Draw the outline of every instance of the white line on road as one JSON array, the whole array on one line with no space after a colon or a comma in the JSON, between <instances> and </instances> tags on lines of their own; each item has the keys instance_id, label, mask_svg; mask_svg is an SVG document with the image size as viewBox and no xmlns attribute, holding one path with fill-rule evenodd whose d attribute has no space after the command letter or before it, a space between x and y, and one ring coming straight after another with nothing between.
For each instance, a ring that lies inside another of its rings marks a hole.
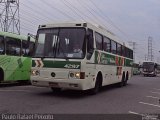
<instances>
[{"instance_id":1,"label":"white line on road","mask_svg":"<svg viewBox=\"0 0 160 120\"><path fill-rule=\"evenodd\" d=\"M160 89L156 88L152 88L155 90L159 90L160 92Z\"/></svg>"},{"instance_id":2,"label":"white line on road","mask_svg":"<svg viewBox=\"0 0 160 120\"><path fill-rule=\"evenodd\" d=\"M160 105L157 105L148 103L142 102L140 102L138 103L148 105L156 107L160 107Z\"/></svg>"},{"instance_id":3,"label":"white line on road","mask_svg":"<svg viewBox=\"0 0 160 120\"><path fill-rule=\"evenodd\" d=\"M151 91L151 93L158 94L160 94L160 92L157 92Z\"/></svg>"},{"instance_id":4,"label":"white line on road","mask_svg":"<svg viewBox=\"0 0 160 120\"><path fill-rule=\"evenodd\" d=\"M141 115L142 117L143 114L138 113L131 111L129 111L130 114Z\"/></svg>"},{"instance_id":5,"label":"white line on road","mask_svg":"<svg viewBox=\"0 0 160 120\"><path fill-rule=\"evenodd\" d=\"M150 96L146 96L146 97L156 99L160 99L159 97Z\"/></svg>"}]
</instances>

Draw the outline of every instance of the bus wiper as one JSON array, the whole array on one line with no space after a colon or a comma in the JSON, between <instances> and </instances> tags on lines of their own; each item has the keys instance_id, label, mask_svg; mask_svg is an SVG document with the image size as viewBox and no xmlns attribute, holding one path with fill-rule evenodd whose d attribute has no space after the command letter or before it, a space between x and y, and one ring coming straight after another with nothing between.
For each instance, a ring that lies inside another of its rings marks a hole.
<instances>
[{"instance_id":1,"label":"bus wiper","mask_svg":"<svg viewBox=\"0 0 160 120\"><path fill-rule=\"evenodd\" d=\"M62 55L63 54L65 60L68 61L68 58L65 53L59 41L59 46L58 51L59 53L59 47L62 51Z\"/></svg>"},{"instance_id":2,"label":"bus wiper","mask_svg":"<svg viewBox=\"0 0 160 120\"><path fill-rule=\"evenodd\" d=\"M61 50L64 58L67 62L68 60L68 58L65 53L60 43L60 39L57 37L55 45L56 45L55 48L55 56L54 54L55 58L58 50L58 53L60 49Z\"/></svg>"}]
</instances>

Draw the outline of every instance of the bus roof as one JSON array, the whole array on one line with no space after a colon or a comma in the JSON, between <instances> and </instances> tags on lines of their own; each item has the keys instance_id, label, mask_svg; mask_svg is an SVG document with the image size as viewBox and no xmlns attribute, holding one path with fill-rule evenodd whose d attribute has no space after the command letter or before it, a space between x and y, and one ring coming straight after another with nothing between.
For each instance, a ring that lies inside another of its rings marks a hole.
<instances>
[{"instance_id":1,"label":"bus roof","mask_svg":"<svg viewBox=\"0 0 160 120\"><path fill-rule=\"evenodd\" d=\"M68 22L56 22L48 24L39 25L39 29L46 28L61 27L86 27L98 32L113 40L118 43L122 45L128 47L126 48L132 49L130 45L129 47L129 44L125 42L121 42L123 41L119 39L115 34L103 27L97 24L89 22L77 21L70 22L66 21Z\"/></svg>"},{"instance_id":2,"label":"bus roof","mask_svg":"<svg viewBox=\"0 0 160 120\"><path fill-rule=\"evenodd\" d=\"M15 34L13 33L0 31L0 36L10 37L13 38L21 40L27 40L27 36L23 35ZM32 37L31 40L31 41L35 41Z\"/></svg>"}]
</instances>

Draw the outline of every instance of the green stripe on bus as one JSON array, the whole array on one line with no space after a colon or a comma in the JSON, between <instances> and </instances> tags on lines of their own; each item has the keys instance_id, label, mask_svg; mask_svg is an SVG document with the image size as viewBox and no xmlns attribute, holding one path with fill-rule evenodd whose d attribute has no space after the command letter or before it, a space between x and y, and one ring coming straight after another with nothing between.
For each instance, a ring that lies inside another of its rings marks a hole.
<instances>
[{"instance_id":1,"label":"green stripe on bus","mask_svg":"<svg viewBox=\"0 0 160 120\"><path fill-rule=\"evenodd\" d=\"M119 56L106 53L101 53L103 52L96 51L95 54L95 64L98 64L111 65L124 66L131 67L133 63L133 60L122 57Z\"/></svg>"},{"instance_id":2,"label":"green stripe on bus","mask_svg":"<svg viewBox=\"0 0 160 120\"><path fill-rule=\"evenodd\" d=\"M81 65L81 62L73 61L55 61L43 60L42 63L44 64L43 67L48 68L60 68L75 69L80 69ZM36 67L36 60L32 60L32 67Z\"/></svg>"}]
</instances>

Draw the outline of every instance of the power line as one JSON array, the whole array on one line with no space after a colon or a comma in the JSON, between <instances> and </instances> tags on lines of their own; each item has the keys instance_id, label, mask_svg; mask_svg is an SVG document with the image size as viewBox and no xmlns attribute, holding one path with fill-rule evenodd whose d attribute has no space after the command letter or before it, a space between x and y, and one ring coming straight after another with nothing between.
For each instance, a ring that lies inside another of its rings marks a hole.
<instances>
[{"instance_id":1,"label":"power line","mask_svg":"<svg viewBox=\"0 0 160 120\"><path fill-rule=\"evenodd\" d=\"M43 18L36 15L30 14L31 13L26 11L28 10L25 10L21 9L21 11L25 12L25 14L21 14L20 12L21 16L23 15L27 15L32 16L32 18L36 19L38 21L42 21L42 22L46 21L44 22L48 21L44 19ZM30 17L29 19L31 19Z\"/></svg>"},{"instance_id":2,"label":"power line","mask_svg":"<svg viewBox=\"0 0 160 120\"><path fill-rule=\"evenodd\" d=\"M85 21L85 19L80 15L82 14L78 14L76 10L75 10L73 5L72 7L70 3L64 0L65 1L62 1L65 5L66 6L76 15L81 18L81 19ZM69 5L66 4L68 3Z\"/></svg>"},{"instance_id":3,"label":"power line","mask_svg":"<svg viewBox=\"0 0 160 120\"><path fill-rule=\"evenodd\" d=\"M26 30L28 32L33 33L32 29L28 27L21 25L21 29Z\"/></svg>"},{"instance_id":4,"label":"power line","mask_svg":"<svg viewBox=\"0 0 160 120\"><path fill-rule=\"evenodd\" d=\"M101 14L110 21L110 24L114 27L124 35L126 36L124 37L127 37L129 39L127 34L120 29L120 28L116 26L112 20L105 14ZM100 13L103 13L103 11L98 7L97 6L92 0L89 0L91 3L92 4L97 8Z\"/></svg>"},{"instance_id":5,"label":"power line","mask_svg":"<svg viewBox=\"0 0 160 120\"><path fill-rule=\"evenodd\" d=\"M50 4L49 5L46 1L44 2L41 0L39 1L46 5L50 7L55 9L62 14L67 17L74 20L75 19L61 10L55 7Z\"/></svg>"},{"instance_id":6,"label":"power line","mask_svg":"<svg viewBox=\"0 0 160 120\"><path fill-rule=\"evenodd\" d=\"M25 21L32 26L36 27L34 25L38 24L32 21L29 21L28 19L20 17L23 18L21 19Z\"/></svg>"},{"instance_id":7,"label":"power line","mask_svg":"<svg viewBox=\"0 0 160 120\"><path fill-rule=\"evenodd\" d=\"M106 30L112 31L111 30L109 30L108 26L106 26L105 24L103 24L103 22L101 20L102 19L103 21L105 21L102 17L99 16L99 17L93 14L92 11L94 12L94 11L87 8L91 8L89 6L85 6L86 4L84 5L84 4L82 4L79 0L77 0L81 4L82 7L84 7L94 17L95 20L101 23L101 25L105 26ZM100 18L99 17L100 17ZM101 19L100 19L101 18ZM97 22L96 23L97 23Z\"/></svg>"},{"instance_id":8,"label":"power line","mask_svg":"<svg viewBox=\"0 0 160 120\"><path fill-rule=\"evenodd\" d=\"M38 6L38 4L33 3L35 2L27 1L29 2L33 5L40 9L41 11L42 12L44 13L44 10L45 12L46 10L45 15L48 11L47 12L46 9L44 9L42 10L43 7ZM54 16L54 18L58 19L57 16ZM54 19L52 18L51 18L49 19ZM42 14L42 13L41 13L41 14Z\"/></svg>"},{"instance_id":9,"label":"power line","mask_svg":"<svg viewBox=\"0 0 160 120\"><path fill-rule=\"evenodd\" d=\"M68 1L64 1L71 7L69 8L73 8L74 10L74 11L78 11L80 14L81 17L81 14L87 18L91 19L89 18L90 17L86 15L73 5L69 2ZM82 16L81 18L85 21L85 20ZM78 12L76 12L76 13L77 13ZM93 19L93 21L94 21L94 20Z\"/></svg>"},{"instance_id":10,"label":"power line","mask_svg":"<svg viewBox=\"0 0 160 120\"><path fill-rule=\"evenodd\" d=\"M88 9L89 8L90 9L103 20L106 22L107 22L107 21L104 16L95 11L93 8L88 5L88 6L86 5L88 4L84 4L88 7L85 8ZM92 12L91 14L93 14L95 16ZM79 1L80 0L78 0L78 1ZM80 3L81 3L81 2L80 1ZM97 6L96 5L96 7L97 7ZM97 18L98 18L98 17L97 16Z\"/></svg>"},{"instance_id":11,"label":"power line","mask_svg":"<svg viewBox=\"0 0 160 120\"><path fill-rule=\"evenodd\" d=\"M33 9L32 7L25 5L27 4L20 3L23 5L28 8L30 8L31 11L32 9L32 13L34 10L36 13L40 13L38 14L42 16L41 12L36 10L37 9ZM45 16L48 20L49 19L51 19L47 16ZM44 16L43 16L43 17L44 17Z\"/></svg>"}]
</instances>

